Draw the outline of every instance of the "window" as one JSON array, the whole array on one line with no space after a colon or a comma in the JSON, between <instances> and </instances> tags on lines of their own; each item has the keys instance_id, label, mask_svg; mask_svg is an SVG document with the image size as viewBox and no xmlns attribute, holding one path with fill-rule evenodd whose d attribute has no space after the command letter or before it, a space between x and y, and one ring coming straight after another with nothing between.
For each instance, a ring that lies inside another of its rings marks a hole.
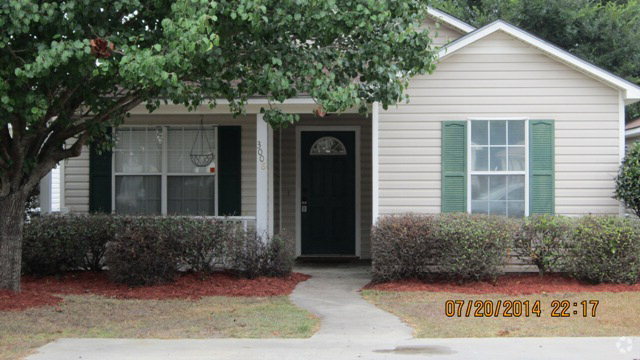
<instances>
[{"instance_id":1,"label":"window","mask_svg":"<svg viewBox=\"0 0 640 360\"><path fill-rule=\"evenodd\" d=\"M527 214L526 206L527 198L527 133L525 120L472 120L470 124L469 141L470 162L469 167L469 192L468 210L473 213L478 213L516 217L521 217Z\"/></svg>"},{"instance_id":2,"label":"window","mask_svg":"<svg viewBox=\"0 0 640 360\"><path fill-rule=\"evenodd\" d=\"M346 149L343 143L338 139L334 137L329 136L325 136L320 138L313 143L310 150L310 155L314 156L323 155L334 155L332 156L341 155L347 155Z\"/></svg>"},{"instance_id":3,"label":"window","mask_svg":"<svg viewBox=\"0 0 640 360\"><path fill-rule=\"evenodd\" d=\"M217 215L217 180L215 176L215 161L217 157L217 142L216 130L211 127L205 130L205 134L214 150L214 163L206 167L197 167L190 161L190 152L198 131L198 127L145 127L117 128L116 133L116 145L113 151L114 157L114 182L115 186L114 199L115 211L120 214L151 215L167 214L174 215Z\"/></svg>"}]
</instances>

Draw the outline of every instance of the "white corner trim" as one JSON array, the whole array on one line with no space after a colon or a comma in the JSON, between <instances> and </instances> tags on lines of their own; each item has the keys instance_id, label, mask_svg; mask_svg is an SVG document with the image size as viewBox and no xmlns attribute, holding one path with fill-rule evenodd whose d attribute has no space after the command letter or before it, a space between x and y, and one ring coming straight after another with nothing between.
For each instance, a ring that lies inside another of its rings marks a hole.
<instances>
[{"instance_id":1,"label":"white corner trim","mask_svg":"<svg viewBox=\"0 0 640 360\"><path fill-rule=\"evenodd\" d=\"M619 100L618 102L619 104L619 136L619 159L621 164L624 159L626 152L625 146L626 144L626 136L625 128L626 124L625 119L625 102L621 91L618 96ZM633 130L640 130L639 128Z\"/></svg>"},{"instance_id":2,"label":"white corner trim","mask_svg":"<svg viewBox=\"0 0 640 360\"><path fill-rule=\"evenodd\" d=\"M625 128L626 124L625 117L625 100L621 91L618 96L619 100L619 108L618 112L619 118L619 160L620 166L624 160L626 153L626 145ZM622 201L619 201L619 215L622 216L626 213L626 209ZM640 130L639 128L635 130Z\"/></svg>"},{"instance_id":3,"label":"white corner trim","mask_svg":"<svg viewBox=\"0 0 640 360\"><path fill-rule=\"evenodd\" d=\"M498 31L502 31L544 52L562 62L593 77L625 92L624 99L628 103L640 100L640 87L578 57L515 26L501 20L497 20L447 45L440 50L439 55L440 61L453 54L457 51L465 47Z\"/></svg>"},{"instance_id":4,"label":"white corner trim","mask_svg":"<svg viewBox=\"0 0 640 360\"><path fill-rule=\"evenodd\" d=\"M372 224L376 225L379 215L379 103L375 101L372 105L371 141L372 151L372 167L371 171L372 181Z\"/></svg>"},{"instance_id":5,"label":"white corner trim","mask_svg":"<svg viewBox=\"0 0 640 360\"><path fill-rule=\"evenodd\" d=\"M469 24L447 13L437 9L428 6L428 14L432 17L443 22L452 27L456 29L465 33L469 33L477 29Z\"/></svg>"},{"instance_id":6,"label":"white corner trim","mask_svg":"<svg viewBox=\"0 0 640 360\"><path fill-rule=\"evenodd\" d=\"M308 125L304 126L295 126L296 145L294 150L296 155L296 176L295 197L296 201L295 208L295 218L296 224L295 228L296 250L296 256L301 256L301 245L302 241L301 236L301 136L302 132L313 131L345 131L354 132L355 136L355 177L355 236L355 256L360 257L362 253L361 244L361 154L361 127L348 125L325 126L319 125Z\"/></svg>"}]
</instances>

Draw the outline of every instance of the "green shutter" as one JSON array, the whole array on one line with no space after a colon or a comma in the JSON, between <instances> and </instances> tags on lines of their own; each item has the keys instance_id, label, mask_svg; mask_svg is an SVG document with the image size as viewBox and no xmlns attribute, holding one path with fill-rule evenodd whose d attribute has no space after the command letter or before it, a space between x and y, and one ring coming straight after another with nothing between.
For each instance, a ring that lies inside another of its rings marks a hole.
<instances>
[{"instance_id":1,"label":"green shutter","mask_svg":"<svg viewBox=\"0 0 640 360\"><path fill-rule=\"evenodd\" d=\"M222 126L218 128L218 169L217 173L218 179L218 214L222 216L237 216L241 215L241 126Z\"/></svg>"},{"instance_id":2,"label":"green shutter","mask_svg":"<svg viewBox=\"0 0 640 360\"><path fill-rule=\"evenodd\" d=\"M555 153L554 130L554 120L530 120L529 127L529 214L554 214L555 193L554 188L554 157Z\"/></svg>"},{"instance_id":3,"label":"green shutter","mask_svg":"<svg viewBox=\"0 0 640 360\"><path fill-rule=\"evenodd\" d=\"M90 146L89 169L89 212L112 213L112 208L112 151L104 151L100 153L92 146Z\"/></svg>"},{"instance_id":4,"label":"green shutter","mask_svg":"<svg viewBox=\"0 0 640 360\"><path fill-rule=\"evenodd\" d=\"M466 172L467 150L467 121L446 121L442 123L442 142L441 157L442 177L441 200L441 210L443 213L454 212L467 212L466 199L467 199Z\"/></svg>"}]
</instances>

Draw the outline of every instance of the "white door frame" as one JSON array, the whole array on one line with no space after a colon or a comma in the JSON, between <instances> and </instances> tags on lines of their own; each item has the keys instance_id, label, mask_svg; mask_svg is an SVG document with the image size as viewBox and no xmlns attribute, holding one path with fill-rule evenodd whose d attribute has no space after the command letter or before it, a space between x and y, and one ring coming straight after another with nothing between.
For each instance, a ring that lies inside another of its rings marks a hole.
<instances>
[{"instance_id":1,"label":"white door frame","mask_svg":"<svg viewBox=\"0 0 640 360\"><path fill-rule=\"evenodd\" d=\"M296 194L295 198L296 224L296 256L301 256L301 132L308 132L339 131L355 132L355 225L355 256L361 257L361 175L360 146L361 126L296 126Z\"/></svg>"}]
</instances>

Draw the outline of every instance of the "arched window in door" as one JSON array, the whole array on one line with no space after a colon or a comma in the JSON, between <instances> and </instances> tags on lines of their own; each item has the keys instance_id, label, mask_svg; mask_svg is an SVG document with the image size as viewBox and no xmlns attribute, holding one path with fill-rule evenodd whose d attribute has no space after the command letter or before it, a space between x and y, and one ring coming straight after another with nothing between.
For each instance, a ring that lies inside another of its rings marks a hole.
<instances>
[{"instance_id":1,"label":"arched window in door","mask_svg":"<svg viewBox=\"0 0 640 360\"><path fill-rule=\"evenodd\" d=\"M310 150L310 155L315 156L338 156L347 154L346 148L342 142L338 139L334 137L330 136L326 136L320 138L313 143Z\"/></svg>"}]
</instances>

